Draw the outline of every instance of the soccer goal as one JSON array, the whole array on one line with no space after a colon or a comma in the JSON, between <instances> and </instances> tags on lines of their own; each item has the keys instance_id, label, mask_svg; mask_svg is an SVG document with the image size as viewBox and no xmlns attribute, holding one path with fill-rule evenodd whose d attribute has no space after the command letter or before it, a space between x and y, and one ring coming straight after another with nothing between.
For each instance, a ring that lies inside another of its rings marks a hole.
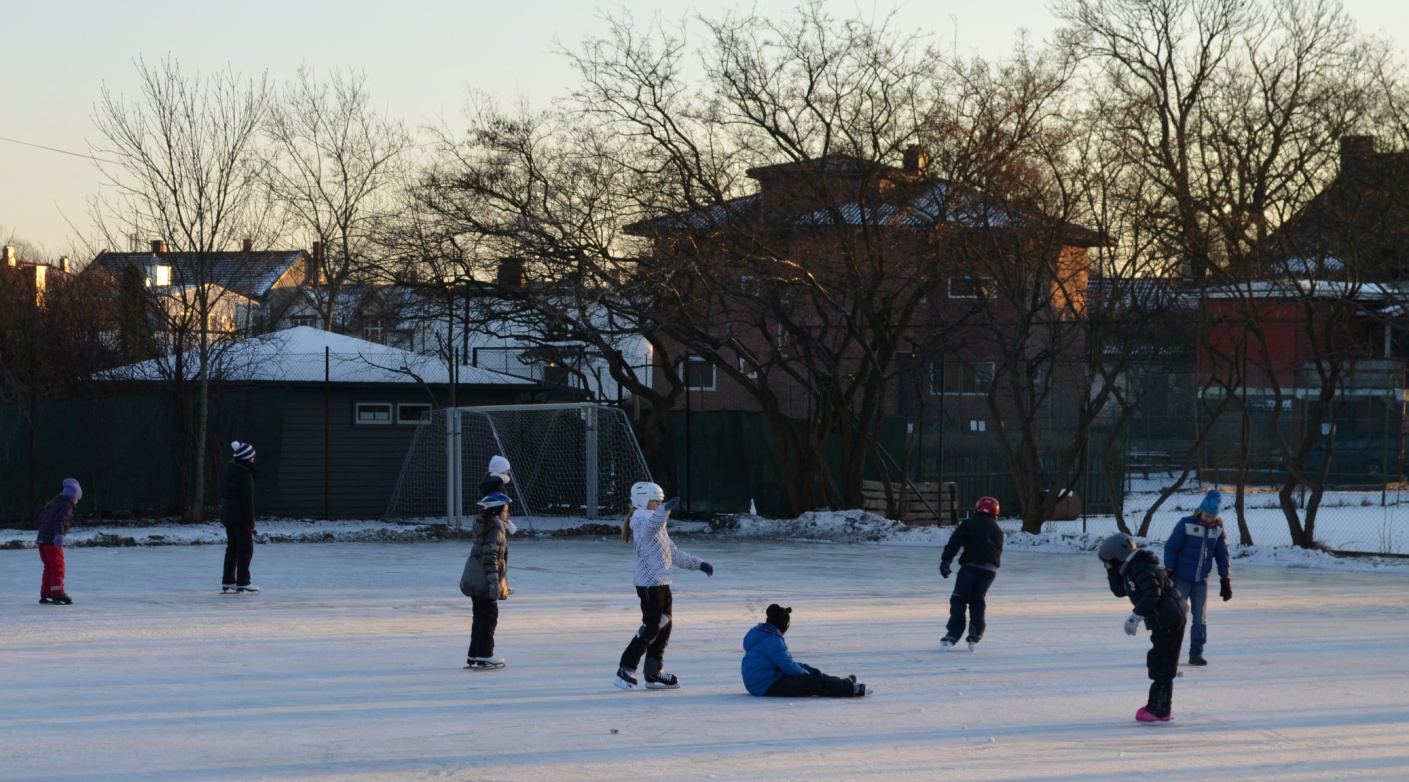
<instances>
[{"instance_id":1,"label":"soccer goal","mask_svg":"<svg viewBox=\"0 0 1409 782\"><path fill-rule=\"evenodd\" d=\"M387 517L400 518L446 517L451 526L461 527L467 507L473 514L479 484L486 474L489 459L497 453L511 460L511 481L506 490L514 500L513 513L520 516L581 516L591 519L622 515L629 506L630 488L634 482L652 480L624 410L585 402L579 404L510 405L448 408L429 411L422 416L388 507Z\"/></svg>"}]
</instances>

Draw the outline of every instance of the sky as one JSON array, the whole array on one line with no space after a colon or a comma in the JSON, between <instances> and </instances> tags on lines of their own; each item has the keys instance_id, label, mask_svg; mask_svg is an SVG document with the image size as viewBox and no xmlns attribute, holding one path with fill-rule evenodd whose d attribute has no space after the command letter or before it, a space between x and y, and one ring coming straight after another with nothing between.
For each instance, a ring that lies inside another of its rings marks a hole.
<instances>
[{"instance_id":1,"label":"sky","mask_svg":"<svg viewBox=\"0 0 1409 782\"><path fill-rule=\"evenodd\" d=\"M101 178L87 154L96 133L91 117L103 88L128 96L136 94L135 59L176 58L185 70L205 72L228 68L246 75L268 74L272 82L284 82L303 64L321 72L349 68L365 71L373 97L387 112L413 127L454 125L472 88L509 104L521 97L540 107L567 90L575 78L561 48L575 48L584 38L604 31L600 13L628 9L637 18L679 19L694 13L712 17L747 4L729 0L649 0L613 4L576 0L400 0L250 0L237 4L194 3L181 0L58 3L0 0L0 240L22 239L53 255L75 252L96 242L86 202L99 188ZM909 0L873 3L828 0L828 9L838 16L877 15L894 8L899 24L933 35L934 41L962 52L998 56L1010 49L1020 29L1041 40L1057 29L1046 0L987 0L983 3ZM1393 37L1409 30L1409 5L1397 0L1345 0L1345 6L1365 30ZM757 2L758 11L775 16L797 6L793 0Z\"/></svg>"}]
</instances>

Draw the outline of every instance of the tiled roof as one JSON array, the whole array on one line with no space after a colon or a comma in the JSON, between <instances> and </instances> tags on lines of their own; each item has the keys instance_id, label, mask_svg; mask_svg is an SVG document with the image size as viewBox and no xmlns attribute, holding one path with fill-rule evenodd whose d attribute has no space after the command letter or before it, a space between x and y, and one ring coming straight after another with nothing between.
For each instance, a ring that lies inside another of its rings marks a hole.
<instances>
[{"instance_id":1,"label":"tiled roof","mask_svg":"<svg viewBox=\"0 0 1409 782\"><path fill-rule=\"evenodd\" d=\"M204 274L208 281L252 298L264 298L276 282L307 254L301 250L286 251L220 252L203 253L185 252L168 252L157 254L149 252L105 252L97 256L88 268L95 268L118 278L133 262L146 274L154 265L168 265L171 269L171 280L174 285L188 284L199 279Z\"/></svg>"}]
</instances>

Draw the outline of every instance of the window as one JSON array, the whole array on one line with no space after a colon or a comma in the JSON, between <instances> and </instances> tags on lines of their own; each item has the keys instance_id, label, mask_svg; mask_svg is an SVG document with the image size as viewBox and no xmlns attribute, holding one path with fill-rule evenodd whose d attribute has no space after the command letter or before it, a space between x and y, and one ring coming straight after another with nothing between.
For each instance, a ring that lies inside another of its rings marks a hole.
<instances>
[{"instance_id":1,"label":"window","mask_svg":"<svg viewBox=\"0 0 1409 782\"><path fill-rule=\"evenodd\" d=\"M965 276L963 277L952 277L949 281L949 298L987 298L992 296L997 289L993 278L980 276Z\"/></svg>"},{"instance_id":2,"label":"window","mask_svg":"<svg viewBox=\"0 0 1409 782\"><path fill-rule=\"evenodd\" d=\"M381 325L367 325L362 328L363 339L372 342L382 342L383 330Z\"/></svg>"},{"instance_id":3,"label":"window","mask_svg":"<svg viewBox=\"0 0 1409 782\"><path fill-rule=\"evenodd\" d=\"M715 367L701 358L691 357L683 363L682 370L684 383L687 389L694 390L715 390Z\"/></svg>"},{"instance_id":4,"label":"window","mask_svg":"<svg viewBox=\"0 0 1409 782\"><path fill-rule=\"evenodd\" d=\"M573 376L566 365L554 362L550 362L541 366L541 375L543 383L550 385L563 386L570 386Z\"/></svg>"},{"instance_id":5,"label":"window","mask_svg":"<svg viewBox=\"0 0 1409 782\"><path fill-rule=\"evenodd\" d=\"M422 403L402 403L397 405L397 424L418 425L423 414L431 410L431 405Z\"/></svg>"},{"instance_id":6,"label":"window","mask_svg":"<svg viewBox=\"0 0 1409 782\"><path fill-rule=\"evenodd\" d=\"M743 356L738 356L738 367L740 372L746 377L750 379L757 379L758 375L758 368Z\"/></svg>"},{"instance_id":7,"label":"window","mask_svg":"<svg viewBox=\"0 0 1409 782\"><path fill-rule=\"evenodd\" d=\"M389 403L355 403L355 418L354 423L360 425L390 425L393 421L393 405Z\"/></svg>"},{"instance_id":8,"label":"window","mask_svg":"<svg viewBox=\"0 0 1409 782\"><path fill-rule=\"evenodd\" d=\"M315 315L297 315L289 318L290 324L294 327L310 327L317 328L318 317Z\"/></svg>"},{"instance_id":9,"label":"window","mask_svg":"<svg viewBox=\"0 0 1409 782\"><path fill-rule=\"evenodd\" d=\"M973 362L946 361L931 363L930 391L931 395L948 394L986 394L992 386L995 374L995 362Z\"/></svg>"}]
</instances>

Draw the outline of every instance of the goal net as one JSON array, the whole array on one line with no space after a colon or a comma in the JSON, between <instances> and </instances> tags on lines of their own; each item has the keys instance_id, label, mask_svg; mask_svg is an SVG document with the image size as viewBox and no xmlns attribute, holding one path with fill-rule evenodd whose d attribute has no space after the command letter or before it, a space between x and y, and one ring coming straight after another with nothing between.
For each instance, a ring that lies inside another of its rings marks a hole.
<instances>
[{"instance_id":1,"label":"goal net","mask_svg":"<svg viewBox=\"0 0 1409 782\"><path fill-rule=\"evenodd\" d=\"M519 516L580 516L592 519L622 516L629 506L630 488L634 482L652 480L624 410L593 404L550 404L465 407L432 410L423 415L412 441L386 515L395 518L445 517L452 526L461 526L466 513L475 514L479 483L486 476L488 461L498 453L511 462L511 481L505 489L514 501L512 512Z\"/></svg>"}]
</instances>

